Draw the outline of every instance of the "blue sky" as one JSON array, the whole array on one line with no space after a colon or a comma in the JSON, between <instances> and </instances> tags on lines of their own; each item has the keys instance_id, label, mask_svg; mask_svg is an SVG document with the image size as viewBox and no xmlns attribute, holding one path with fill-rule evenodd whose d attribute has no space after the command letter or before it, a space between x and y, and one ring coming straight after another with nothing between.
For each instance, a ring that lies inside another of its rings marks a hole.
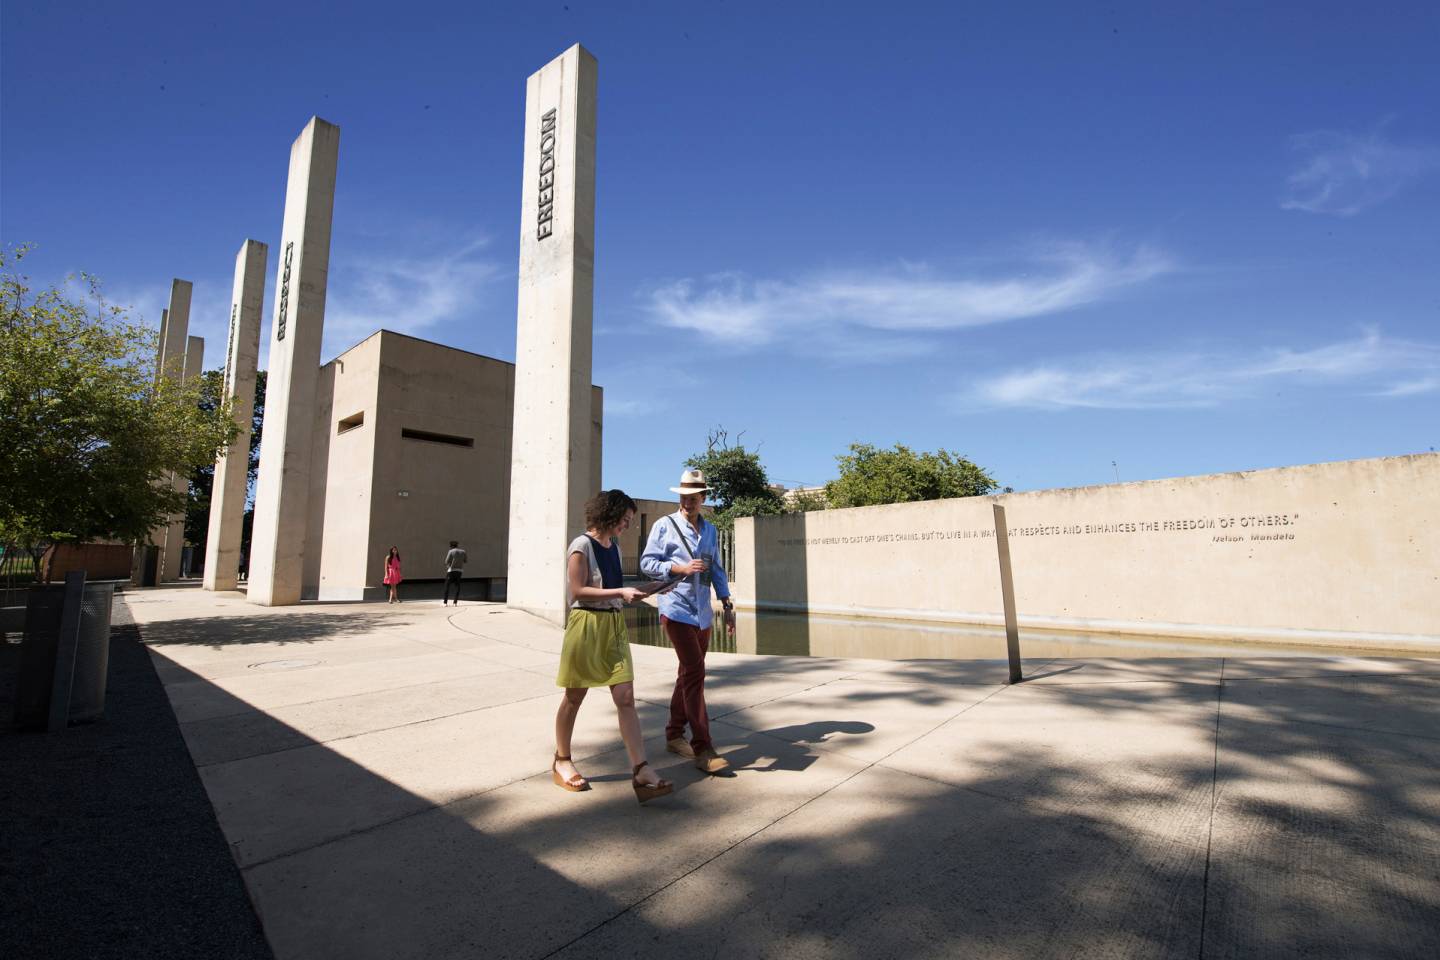
<instances>
[{"instance_id":1,"label":"blue sky","mask_svg":"<svg viewBox=\"0 0 1440 960\"><path fill-rule=\"evenodd\" d=\"M327 359L381 326L513 361L525 77L575 41L600 60L594 380L607 390L605 482L643 496L661 495L717 425L759 449L772 478L791 484L824 482L851 441L952 449L1023 490L1421 452L1440 445L1440 15L1435 3L1098 4L586 3L114 4L9 0L0 15L0 241L37 243L27 271L42 280L83 268L153 323L176 275L196 282L191 332L207 337L207 367L220 366L235 251L247 236L278 246L289 144L313 113L342 127L325 352ZM273 260L267 277L266 338L275 294Z\"/></svg>"}]
</instances>

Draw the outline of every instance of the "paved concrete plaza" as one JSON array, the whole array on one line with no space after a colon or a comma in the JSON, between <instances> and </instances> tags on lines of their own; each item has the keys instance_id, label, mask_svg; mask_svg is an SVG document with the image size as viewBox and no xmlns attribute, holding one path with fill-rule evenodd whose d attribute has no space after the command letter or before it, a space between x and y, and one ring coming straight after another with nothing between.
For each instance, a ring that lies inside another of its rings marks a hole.
<instances>
[{"instance_id":1,"label":"paved concrete plaza","mask_svg":"<svg viewBox=\"0 0 1440 960\"><path fill-rule=\"evenodd\" d=\"M553 787L549 776L559 628L499 605L333 604L261 609L234 594L168 589L127 592L116 608L138 624L277 958L584 957L1436 957L1440 943L1440 661L1324 658L1031 661L1026 684L1006 687L1004 662L850 660L711 654L709 696L717 745L736 773L711 780L663 750L662 728L675 664L670 650L634 646L638 695L653 762L678 786L674 796L637 806L606 690L592 691L577 725L575 757L595 789L576 795Z\"/></svg>"}]
</instances>

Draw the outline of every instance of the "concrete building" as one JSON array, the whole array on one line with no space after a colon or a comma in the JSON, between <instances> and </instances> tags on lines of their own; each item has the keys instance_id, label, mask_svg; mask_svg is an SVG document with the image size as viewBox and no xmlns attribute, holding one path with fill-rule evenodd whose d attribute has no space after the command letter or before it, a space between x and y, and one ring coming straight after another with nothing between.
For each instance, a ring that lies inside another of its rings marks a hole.
<instances>
[{"instance_id":1,"label":"concrete building","mask_svg":"<svg viewBox=\"0 0 1440 960\"><path fill-rule=\"evenodd\" d=\"M769 489L779 496L787 507L795 506L797 502L808 501L824 505L828 504L825 485L802 485L791 488L787 488L783 483L769 484Z\"/></svg>"},{"instance_id":2,"label":"concrete building","mask_svg":"<svg viewBox=\"0 0 1440 960\"><path fill-rule=\"evenodd\" d=\"M450 540L459 540L469 554L465 580L484 579L484 594L499 599L507 573L511 459L515 365L383 329L320 367L317 386L301 597L322 600L378 599L382 594L382 560L391 545L398 547L406 580L444 578L443 560ZM588 490L600 488L603 395L600 387L591 386ZM560 557L569 538L562 538L550 547Z\"/></svg>"}]
</instances>

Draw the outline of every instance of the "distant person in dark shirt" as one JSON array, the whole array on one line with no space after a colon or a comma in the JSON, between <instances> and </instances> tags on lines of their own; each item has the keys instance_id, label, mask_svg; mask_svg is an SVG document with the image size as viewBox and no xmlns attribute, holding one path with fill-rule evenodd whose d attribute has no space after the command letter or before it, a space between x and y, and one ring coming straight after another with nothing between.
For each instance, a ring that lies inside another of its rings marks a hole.
<instances>
[{"instance_id":1,"label":"distant person in dark shirt","mask_svg":"<svg viewBox=\"0 0 1440 960\"><path fill-rule=\"evenodd\" d=\"M455 604L458 605L463 568L468 561L468 556L465 550L459 546L458 541L452 540L445 559L446 575L442 605L448 604L451 587L453 584L455 595Z\"/></svg>"}]
</instances>

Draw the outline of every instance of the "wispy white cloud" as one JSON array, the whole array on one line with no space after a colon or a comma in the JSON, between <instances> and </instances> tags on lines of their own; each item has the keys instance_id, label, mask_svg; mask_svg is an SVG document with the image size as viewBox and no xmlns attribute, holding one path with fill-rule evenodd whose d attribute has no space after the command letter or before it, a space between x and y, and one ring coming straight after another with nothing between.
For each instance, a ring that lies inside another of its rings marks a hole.
<instances>
[{"instance_id":1,"label":"wispy white cloud","mask_svg":"<svg viewBox=\"0 0 1440 960\"><path fill-rule=\"evenodd\" d=\"M1431 376L1417 379L1404 381L1389 386L1379 391L1377 395L1392 397L1411 396L1433 392L1440 391L1440 376Z\"/></svg>"},{"instance_id":2,"label":"wispy white cloud","mask_svg":"<svg viewBox=\"0 0 1440 960\"><path fill-rule=\"evenodd\" d=\"M1440 149L1424 146L1407 146L1391 142L1380 132L1363 135L1334 131L1313 131L1292 137L1291 147L1301 157L1301 165L1290 176L1280 205L1284 209L1347 217L1355 215L1386 201L1427 173L1440 167Z\"/></svg>"},{"instance_id":3,"label":"wispy white cloud","mask_svg":"<svg viewBox=\"0 0 1440 960\"><path fill-rule=\"evenodd\" d=\"M647 412L647 406L642 400L618 398L607 395L604 399L604 414L607 419L613 417L638 417Z\"/></svg>"},{"instance_id":4,"label":"wispy white cloud","mask_svg":"<svg viewBox=\"0 0 1440 960\"><path fill-rule=\"evenodd\" d=\"M487 285L504 276L497 259L487 255L489 240L483 237L466 240L426 255L369 252L361 255L332 256L325 319L326 357L334 350L343 349L382 328L416 335L438 324L477 313Z\"/></svg>"},{"instance_id":5,"label":"wispy white cloud","mask_svg":"<svg viewBox=\"0 0 1440 960\"><path fill-rule=\"evenodd\" d=\"M665 326L694 331L719 343L744 348L786 343L839 360L884 359L921 353L933 347L930 337L941 332L1053 314L1109 299L1174 269L1172 259L1151 247L1141 247L1124 255L1080 245L1069 245L1032 257L1025 267L1005 276L980 277L948 275L924 266L816 273L789 280L754 279L738 272L683 279L645 292L645 306L652 319Z\"/></svg>"},{"instance_id":6,"label":"wispy white cloud","mask_svg":"<svg viewBox=\"0 0 1440 960\"><path fill-rule=\"evenodd\" d=\"M1284 386L1341 385L1363 395L1408 396L1440 389L1440 344L1386 338L1373 328L1358 338L1307 349L1276 348L1242 353L1191 351L1163 353L1097 355L1014 370L980 381L953 398L955 409L1014 407L1059 410L1081 408L1122 409L1209 407Z\"/></svg>"}]
</instances>

